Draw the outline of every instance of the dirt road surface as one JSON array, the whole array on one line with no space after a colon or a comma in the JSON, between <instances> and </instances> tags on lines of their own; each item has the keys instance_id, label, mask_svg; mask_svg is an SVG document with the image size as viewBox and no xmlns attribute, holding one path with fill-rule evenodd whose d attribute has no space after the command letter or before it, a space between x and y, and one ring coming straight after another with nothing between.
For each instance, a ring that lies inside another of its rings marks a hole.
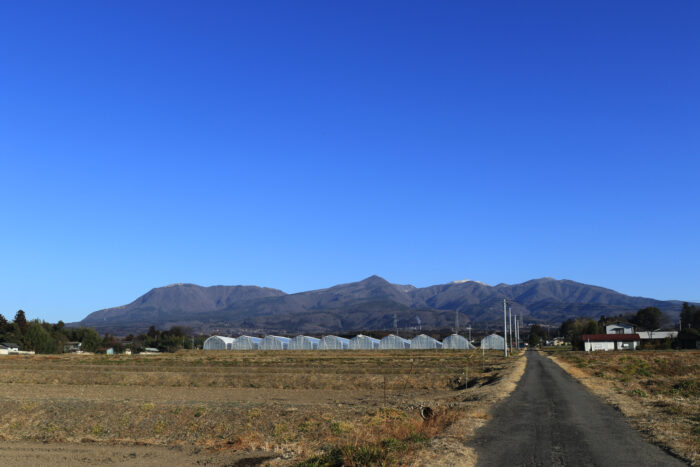
<instances>
[{"instance_id":1,"label":"dirt road surface","mask_svg":"<svg viewBox=\"0 0 700 467\"><path fill-rule=\"evenodd\" d=\"M632 429L621 414L595 397L553 362L535 351L528 351L526 372L512 395L494 408L492 420L479 430L470 445L477 451L479 466L680 466L685 464L644 440L640 434Z\"/></svg>"}]
</instances>

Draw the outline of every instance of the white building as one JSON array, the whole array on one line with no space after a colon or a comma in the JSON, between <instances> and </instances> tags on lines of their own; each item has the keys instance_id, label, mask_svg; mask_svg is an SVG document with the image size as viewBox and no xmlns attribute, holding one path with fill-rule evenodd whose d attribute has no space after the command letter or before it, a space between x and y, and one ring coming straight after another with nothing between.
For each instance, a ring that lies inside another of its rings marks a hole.
<instances>
[{"instance_id":1,"label":"white building","mask_svg":"<svg viewBox=\"0 0 700 467\"><path fill-rule=\"evenodd\" d=\"M3 349L7 351L7 353L14 353L19 352L19 347L18 345L13 343L4 342L0 344L0 349Z\"/></svg>"},{"instance_id":2,"label":"white building","mask_svg":"<svg viewBox=\"0 0 700 467\"><path fill-rule=\"evenodd\" d=\"M678 331L639 331L638 334L642 340L661 340L669 338L672 339L677 338L678 334Z\"/></svg>"},{"instance_id":3,"label":"white building","mask_svg":"<svg viewBox=\"0 0 700 467\"><path fill-rule=\"evenodd\" d=\"M300 335L291 339L290 344L289 342L288 350L317 350L319 345L320 339L308 336Z\"/></svg>"},{"instance_id":4,"label":"white building","mask_svg":"<svg viewBox=\"0 0 700 467\"><path fill-rule=\"evenodd\" d=\"M615 323L617 324L606 325L606 334L634 334L634 326L628 324L620 323Z\"/></svg>"},{"instance_id":5,"label":"white building","mask_svg":"<svg viewBox=\"0 0 700 467\"><path fill-rule=\"evenodd\" d=\"M584 345L584 350L588 352L593 351L624 350L633 350L637 349L640 343L640 336L637 334L620 333L616 334L601 334L583 335L582 338Z\"/></svg>"}]
</instances>

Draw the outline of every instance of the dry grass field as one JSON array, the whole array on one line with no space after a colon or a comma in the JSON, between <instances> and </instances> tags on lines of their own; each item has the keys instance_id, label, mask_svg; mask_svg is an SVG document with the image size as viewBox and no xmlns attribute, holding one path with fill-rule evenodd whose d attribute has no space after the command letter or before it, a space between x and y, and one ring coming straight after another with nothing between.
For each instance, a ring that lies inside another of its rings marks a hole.
<instances>
[{"instance_id":1,"label":"dry grass field","mask_svg":"<svg viewBox=\"0 0 700 467\"><path fill-rule=\"evenodd\" d=\"M484 422L490 405L505 394L502 387L519 364L521 375L525 359L513 358L506 360L497 352L466 351L280 352L183 351L176 354L123 356L72 355L0 357L0 379L4 384L0 399L0 437L4 451L12 450L13 443L44 442L57 449L69 445L81 447L73 462L95 463L95 459L83 452L91 446L103 450L110 446L166 449L194 463L240 465L270 464L275 465L401 465L416 464L435 442L443 442L456 425L475 427ZM106 459L148 458L149 453L112 451L112 457L101 454L100 463L109 463ZM419 406L431 407L434 415L425 421L420 415ZM179 463L162 456L163 464Z\"/></svg>"},{"instance_id":2,"label":"dry grass field","mask_svg":"<svg viewBox=\"0 0 700 467\"><path fill-rule=\"evenodd\" d=\"M563 368L576 377L592 391L622 411L634 426L651 440L695 465L700 465L700 351L637 351L633 352L555 352L551 355Z\"/></svg>"}]
</instances>

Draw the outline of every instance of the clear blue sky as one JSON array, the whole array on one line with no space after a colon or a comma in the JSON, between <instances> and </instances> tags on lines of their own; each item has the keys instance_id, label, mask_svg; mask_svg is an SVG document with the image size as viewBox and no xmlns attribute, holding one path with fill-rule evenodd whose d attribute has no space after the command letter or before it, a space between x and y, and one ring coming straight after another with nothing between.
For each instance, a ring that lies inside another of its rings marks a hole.
<instances>
[{"instance_id":1,"label":"clear blue sky","mask_svg":"<svg viewBox=\"0 0 700 467\"><path fill-rule=\"evenodd\" d=\"M391 281L424 286L468 277L493 284L549 276L602 285L629 294L665 299L700 300L700 3L695 1L651 2L495 2L257 1L7 2L0 3L0 312L11 318L20 307L33 319L77 321L93 310L128 303L151 288L177 282L263 285L294 292L380 275Z\"/></svg>"}]
</instances>

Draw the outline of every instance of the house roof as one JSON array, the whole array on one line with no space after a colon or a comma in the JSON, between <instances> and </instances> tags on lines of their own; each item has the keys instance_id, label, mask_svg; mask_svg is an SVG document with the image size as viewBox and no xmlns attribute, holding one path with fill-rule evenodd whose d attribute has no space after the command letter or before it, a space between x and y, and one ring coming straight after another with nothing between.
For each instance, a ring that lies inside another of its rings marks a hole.
<instances>
[{"instance_id":1,"label":"house roof","mask_svg":"<svg viewBox=\"0 0 700 467\"><path fill-rule=\"evenodd\" d=\"M584 334L582 337L583 341L599 342L622 341L639 341L641 337L637 334Z\"/></svg>"},{"instance_id":2,"label":"house roof","mask_svg":"<svg viewBox=\"0 0 700 467\"><path fill-rule=\"evenodd\" d=\"M7 348L16 348L20 347L18 345L14 343L2 342L1 345L6 347Z\"/></svg>"}]
</instances>

